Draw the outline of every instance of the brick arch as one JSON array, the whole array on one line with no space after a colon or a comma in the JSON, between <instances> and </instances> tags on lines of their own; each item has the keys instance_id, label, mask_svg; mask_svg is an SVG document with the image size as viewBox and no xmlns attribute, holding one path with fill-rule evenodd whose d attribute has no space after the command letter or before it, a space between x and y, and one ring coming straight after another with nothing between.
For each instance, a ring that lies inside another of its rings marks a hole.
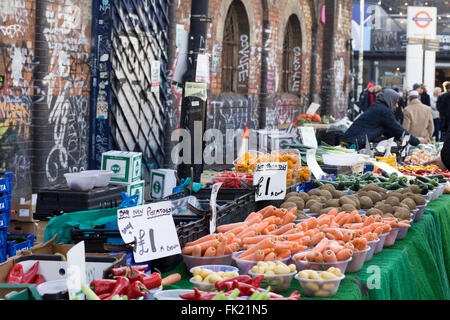
<instances>
[{"instance_id":1,"label":"brick arch","mask_svg":"<svg viewBox=\"0 0 450 320\"><path fill-rule=\"evenodd\" d=\"M282 12L280 21L281 31L280 35L278 38L278 49L283 47L284 36L287 23L291 15L295 15L299 20L300 24L302 43L302 73L300 95L309 95L310 88L311 74L312 35L311 20L313 16L309 2L304 0L301 1L297 0L288 0L280 10Z\"/></svg>"},{"instance_id":2,"label":"brick arch","mask_svg":"<svg viewBox=\"0 0 450 320\"><path fill-rule=\"evenodd\" d=\"M211 90L213 94L219 94L221 86L220 79L222 60L221 54L224 31L224 26L228 11L231 5L234 0L212 0L209 6L209 14L213 21L210 25L210 36L209 49L213 56L213 64L217 63L217 67L212 66L212 71L216 71L211 74ZM260 55L262 44L262 0L241 0L246 10L246 14L248 18L249 28L249 45L251 49L250 62L249 94L257 93L259 86L261 74L261 65L252 61L255 57L255 53ZM215 54L218 57L214 60Z\"/></svg>"}]
</instances>

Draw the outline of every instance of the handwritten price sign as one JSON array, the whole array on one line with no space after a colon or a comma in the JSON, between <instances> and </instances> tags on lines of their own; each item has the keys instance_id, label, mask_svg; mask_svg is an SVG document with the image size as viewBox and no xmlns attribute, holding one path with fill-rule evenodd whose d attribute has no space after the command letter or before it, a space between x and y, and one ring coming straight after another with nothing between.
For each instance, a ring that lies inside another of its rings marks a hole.
<instances>
[{"instance_id":1,"label":"handwritten price sign","mask_svg":"<svg viewBox=\"0 0 450 320\"><path fill-rule=\"evenodd\" d=\"M130 243L134 242L134 258L136 262L143 262L161 258L173 255L180 254L181 250L175 224L172 215L172 205L170 201L166 201L128 208L119 209L117 215L119 230L122 238L125 243Z\"/></svg>"},{"instance_id":2,"label":"handwritten price sign","mask_svg":"<svg viewBox=\"0 0 450 320\"><path fill-rule=\"evenodd\" d=\"M260 163L256 165L254 176L254 185L256 186L255 201L272 200L277 200L284 199L286 192L287 167L287 163L275 162L267 162L265 163Z\"/></svg>"}]
</instances>

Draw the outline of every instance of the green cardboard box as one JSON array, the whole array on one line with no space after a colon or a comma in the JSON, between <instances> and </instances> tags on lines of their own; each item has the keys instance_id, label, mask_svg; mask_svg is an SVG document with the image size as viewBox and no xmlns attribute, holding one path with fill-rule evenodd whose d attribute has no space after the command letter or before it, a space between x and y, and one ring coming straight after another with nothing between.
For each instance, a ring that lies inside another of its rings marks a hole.
<instances>
[{"instance_id":1,"label":"green cardboard box","mask_svg":"<svg viewBox=\"0 0 450 320\"><path fill-rule=\"evenodd\" d=\"M137 152L119 151L109 151L102 154L102 170L109 170L114 172L110 180L111 182L130 183L135 182L141 180L142 160L142 153Z\"/></svg>"},{"instance_id":2,"label":"green cardboard box","mask_svg":"<svg viewBox=\"0 0 450 320\"><path fill-rule=\"evenodd\" d=\"M143 205L144 203L145 182L144 180L140 180L135 182L129 183L121 183L113 182L113 184L120 185L125 185L127 188L126 192L127 192L129 196L136 195L136 194L139 196L138 205Z\"/></svg>"}]
</instances>

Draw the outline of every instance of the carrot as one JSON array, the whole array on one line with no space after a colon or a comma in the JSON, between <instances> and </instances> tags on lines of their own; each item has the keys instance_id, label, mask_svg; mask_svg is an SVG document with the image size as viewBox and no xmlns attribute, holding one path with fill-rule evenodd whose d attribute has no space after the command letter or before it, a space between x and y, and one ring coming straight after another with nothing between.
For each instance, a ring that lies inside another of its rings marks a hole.
<instances>
[{"instance_id":1,"label":"carrot","mask_svg":"<svg viewBox=\"0 0 450 320\"><path fill-rule=\"evenodd\" d=\"M305 260L307 255L311 252L300 252L298 253L293 256L295 258L293 259L300 260Z\"/></svg>"},{"instance_id":2,"label":"carrot","mask_svg":"<svg viewBox=\"0 0 450 320\"><path fill-rule=\"evenodd\" d=\"M244 252L240 254L238 258L244 257L254 253L257 250L261 249L272 248L274 245L274 240L269 238L267 238L259 242Z\"/></svg>"},{"instance_id":3,"label":"carrot","mask_svg":"<svg viewBox=\"0 0 450 320\"><path fill-rule=\"evenodd\" d=\"M325 233L321 232L319 232L317 233L311 237L311 245L315 245L319 243L321 240L325 238Z\"/></svg>"},{"instance_id":4,"label":"carrot","mask_svg":"<svg viewBox=\"0 0 450 320\"><path fill-rule=\"evenodd\" d=\"M335 253L331 250L325 250L323 254L324 263L325 262L336 262L337 260Z\"/></svg>"},{"instance_id":5,"label":"carrot","mask_svg":"<svg viewBox=\"0 0 450 320\"><path fill-rule=\"evenodd\" d=\"M244 230L249 226L247 225L243 225L239 226L224 232L225 235L233 234L236 235L243 231Z\"/></svg>"},{"instance_id":6,"label":"carrot","mask_svg":"<svg viewBox=\"0 0 450 320\"><path fill-rule=\"evenodd\" d=\"M295 224L293 223L289 223L285 225L284 225L277 229L276 229L270 233L272 234L275 235L280 235L287 231L288 231L294 228Z\"/></svg>"},{"instance_id":7,"label":"carrot","mask_svg":"<svg viewBox=\"0 0 450 320\"><path fill-rule=\"evenodd\" d=\"M255 252L254 255L254 261L263 261L264 257L264 252L263 250L259 250Z\"/></svg>"},{"instance_id":8,"label":"carrot","mask_svg":"<svg viewBox=\"0 0 450 320\"><path fill-rule=\"evenodd\" d=\"M360 215L358 214L357 213L354 219L354 222L357 223L362 223L362 219Z\"/></svg>"},{"instance_id":9,"label":"carrot","mask_svg":"<svg viewBox=\"0 0 450 320\"><path fill-rule=\"evenodd\" d=\"M312 217L304 221L305 222L307 223L307 229L312 229L316 227L317 225L317 219L314 217Z\"/></svg>"},{"instance_id":10,"label":"carrot","mask_svg":"<svg viewBox=\"0 0 450 320\"><path fill-rule=\"evenodd\" d=\"M352 239L352 233L349 231L344 231L343 234L342 240L345 242L351 241Z\"/></svg>"},{"instance_id":11,"label":"carrot","mask_svg":"<svg viewBox=\"0 0 450 320\"><path fill-rule=\"evenodd\" d=\"M370 226L364 226L361 230L363 234L370 233L371 231L372 230Z\"/></svg>"},{"instance_id":12,"label":"carrot","mask_svg":"<svg viewBox=\"0 0 450 320\"><path fill-rule=\"evenodd\" d=\"M284 234L278 237L277 236L277 240L288 241L292 241L299 240L303 237L303 233L297 233L293 234Z\"/></svg>"},{"instance_id":13,"label":"carrot","mask_svg":"<svg viewBox=\"0 0 450 320\"><path fill-rule=\"evenodd\" d=\"M398 222L397 225L399 227L406 227L408 228L412 226L408 223Z\"/></svg>"},{"instance_id":14,"label":"carrot","mask_svg":"<svg viewBox=\"0 0 450 320\"><path fill-rule=\"evenodd\" d=\"M222 256L225 255L226 245L227 247L227 242L225 241L220 241L218 245L217 246L217 251L216 255L218 256Z\"/></svg>"},{"instance_id":15,"label":"carrot","mask_svg":"<svg viewBox=\"0 0 450 320\"><path fill-rule=\"evenodd\" d=\"M337 209L333 209L329 211L328 214L328 215L335 216L335 218L338 214L338 210Z\"/></svg>"},{"instance_id":16,"label":"carrot","mask_svg":"<svg viewBox=\"0 0 450 320\"><path fill-rule=\"evenodd\" d=\"M271 252L265 255L267 256L264 257L264 261L272 261L276 259L276 253L272 251L273 252Z\"/></svg>"},{"instance_id":17,"label":"carrot","mask_svg":"<svg viewBox=\"0 0 450 320\"><path fill-rule=\"evenodd\" d=\"M238 251L240 247L238 243L233 242L233 243L227 245L225 250L225 254L229 254L233 252L237 252Z\"/></svg>"},{"instance_id":18,"label":"carrot","mask_svg":"<svg viewBox=\"0 0 450 320\"><path fill-rule=\"evenodd\" d=\"M311 246L311 237L309 236L305 236L301 238L302 244L308 247Z\"/></svg>"},{"instance_id":19,"label":"carrot","mask_svg":"<svg viewBox=\"0 0 450 320\"><path fill-rule=\"evenodd\" d=\"M299 231L298 229L294 227L294 228L283 233L282 235L299 235L303 236L303 232Z\"/></svg>"},{"instance_id":20,"label":"carrot","mask_svg":"<svg viewBox=\"0 0 450 320\"><path fill-rule=\"evenodd\" d=\"M347 215L346 212L341 212L337 214L335 218L336 223L337 222Z\"/></svg>"},{"instance_id":21,"label":"carrot","mask_svg":"<svg viewBox=\"0 0 450 320\"><path fill-rule=\"evenodd\" d=\"M369 232L364 234L363 233L363 237L369 241L373 241L374 240L373 235L373 233Z\"/></svg>"},{"instance_id":22,"label":"carrot","mask_svg":"<svg viewBox=\"0 0 450 320\"><path fill-rule=\"evenodd\" d=\"M367 217L364 221L363 224L364 228L365 227L370 225L375 222L375 218L372 216Z\"/></svg>"},{"instance_id":23,"label":"carrot","mask_svg":"<svg viewBox=\"0 0 450 320\"><path fill-rule=\"evenodd\" d=\"M215 247L208 247L205 251L203 256L206 257L212 257L216 256L217 250Z\"/></svg>"},{"instance_id":24,"label":"carrot","mask_svg":"<svg viewBox=\"0 0 450 320\"><path fill-rule=\"evenodd\" d=\"M312 250L312 252L321 252L326 248L329 243L329 240L327 238L323 237Z\"/></svg>"},{"instance_id":25,"label":"carrot","mask_svg":"<svg viewBox=\"0 0 450 320\"><path fill-rule=\"evenodd\" d=\"M283 259L289 257L291 254L291 250L287 249L282 249L277 252L276 250L276 257L277 261L279 259Z\"/></svg>"},{"instance_id":26,"label":"carrot","mask_svg":"<svg viewBox=\"0 0 450 320\"><path fill-rule=\"evenodd\" d=\"M240 234L236 235L236 238L241 239L241 242L243 238L247 237L256 236L256 234L255 230L251 229L249 229L242 231Z\"/></svg>"},{"instance_id":27,"label":"carrot","mask_svg":"<svg viewBox=\"0 0 450 320\"><path fill-rule=\"evenodd\" d=\"M315 258L315 256L314 252L311 251L309 252L305 255L306 260L310 262L314 262Z\"/></svg>"},{"instance_id":28,"label":"carrot","mask_svg":"<svg viewBox=\"0 0 450 320\"><path fill-rule=\"evenodd\" d=\"M194 256L200 257L202 254L201 246L199 245L195 245L191 253L193 257Z\"/></svg>"},{"instance_id":29,"label":"carrot","mask_svg":"<svg viewBox=\"0 0 450 320\"><path fill-rule=\"evenodd\" d=\"M163 286L166 285L170 285L174 284L179 281L182 279L180 278L182 278L180 273L175 273L167 276L162 279L161 283Z\"/></svg>"},{"instance_id":30,"label":"carrot","mask_svg":"<svg viewBox=\"0 0 450 320\"><path fill-rule=\"evenodd\" d=\"M331 216L326 215L322 215L318 217L317 220L319 226L326 224L329 224L331 220Z\"/></svg>"},{"instance_id":31,"label":"carrot","mask_svg":"<svg viewBox=\"0 0 450 320\"><path fill-rule=\"evenodd\" d=\"M279 218L275 216L270 216L262 220L262 222L268 222L268 224L277 224L279 221L280 220L276 218Z\"/></svg>"},{"instance_id":32,"label":"carrot","mask_svg":"<svg viewBox=\"0 0 450 320\"><path fill-rule=\"evenodd\" d=\"M233 229L237 227L243 226L247 226L248 224L245 222L238 222L234 223L228 224L218 226L216 229L217 232L225 232Z\"/></svg>"},{"instance_id":33,"label":"carrot","mask_svg":"<svg viewBox=\"0 0 450 320\"><path fill-rule=\"evenodd\" d=\"M269 224L269 222L268 221L263 222L265 221L259 223L254 226L254 230L256 234L260 234Z\"/></svg>"},{"instance_id":34,"label":"carrot","mask_svg":"<svg viewBox=\"0 0 450 320\"><path fill-rule=\"evenodd\" d=\"M340 250L336 255L337 260L340 261L344 261L348 259L352 256L352 250L347 248L343 248L345 249Z\"/></svg>"},{"instance_id":35,"label":"carrot","mask_svg":"<svg viewBox=\"0 0 450 320\"><path fill-rule=\"evenodd\" d=\"M325 235L327 239L328 238L330 240L334 240L337 238L334 236L335 235L329 232L328 231Z\"/></svg>"},{"instance_id":36,"label":"carrot","mask_svg":"<svg viewBox=\"0 0 450 320\"><path fill-rule=\"evenodd\" d=\"M379 235L385 232L383 230L385 229L381 226L377 227L376 227L374 231L373 229L373 232Z\"/></svg>"},{"instance_id":37,"label":"carrot","mask_svg":"<svg viewBox=\"0 0 450 320\"><path fill-rule=\"evenodd\" d=\"M367 239L366 239L362 237L361 236L360 241L359 250L365 250L367 245Z\"/></svg>"},{"instance_id":38,"label":"carrot","mask_svg":"<svg viewBox=\"0 0 450 320\"><path fill-rule=\"evenodd\" d=\"M314 255L314 262L324 262L324 260L323 256L321 252L315 252Z\"/></svg>"},{"instance_id":39,"label":"carrot","mask_svg":"<svg viewBox=\"0 0 450 320\"><path fill-rule=\"evenodd\" d=\"M255 244L263 240L263 239L270 238L275 238L275 236L271 235L256 235L258 236L250 237L246 237L242 239L242 243L245 244Z\"/></svg>"},{"instance_id":40,"label":"carrot","mask_svg":"<svg viewBox=\"0 0 450 320\"><path fill-rule=\"evenodd\" d=\"M186 243L185 247L196 245L202 243L206 241L212 240L216 240L220 237L219 236L217 233L213 233L202 237L194 241Z\"/></svg>"}]
</instances>

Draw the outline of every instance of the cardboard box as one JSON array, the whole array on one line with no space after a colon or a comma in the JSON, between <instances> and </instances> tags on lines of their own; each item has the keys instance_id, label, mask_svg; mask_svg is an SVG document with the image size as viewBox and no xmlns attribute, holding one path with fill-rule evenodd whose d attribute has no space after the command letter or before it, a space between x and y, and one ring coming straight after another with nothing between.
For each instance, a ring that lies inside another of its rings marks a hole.
<instances>
[{"instance_id":1,"label":"cardboard box","mask_svg":"<svg viewBox=\"0 0 450 320\"><path fill-rule=\"evenodd\" d=\"M33 221L33 214L34 214L36 210L36 206L32 204L32 200L30 200L20 204L22 203L12 203L11 208L11 212L10 221L14 221L31 222Z\"/></svg>"},{"instance_id":2,"label":"cardboard box","mask_svg":"<svg viewBox=\"0 0 450 320\"><path fill-rule=\"evenodd\" d=\"M30 249L19 252L16 256L10 258L5 262L0 265L0 284L5 282L10 270L13 266L21 257L28 256L41 256L43 255L49 257L45 260L60 260L62 265L66 260L67 254L70 249L75 245L73 244L67 244L55 243L58 235L55 235L52 239L45 243L37 245ZM114 261L109 267L113 267L126 265L126 254L121 253L112 255L108 253L86 253L86 257L114 257ZM105 269L104 274L106 275L108 269ZM55 277L60 277L60 275L55 275Z\"/></svg>"},{"instance_id":3,"label":"cardboard box","mask_svg":"<svg viewBox=\"0 0 450 320\"><path fill-rule=\"evenodd\" d=\"M141 180L142 158L142 153L137 152L117 151L109 151L102 154L102 170L106 170L114 172L110 180L111 182L130 183Z\"/></svg>"},{"instance_id":4,"label":"cardboard box","mask_svg":"<svg viewBox=\"0 0 450 320\"><path fill-rule=\"evenodd\" d=\"M173 188L177 187L177 182L175 174L175 170L169 169L155 169L151 171L150 192L150 197L153 199L159 199L167 197L173 193Z\"/></svg>"},{"instance_id":5,"label":"cardboard box","mask_svg":"<svg viewBox=\"0 0 450 320\"><path fill-rule=\"evenodd\" d=\"M113 184L126 186L126 191L130 196L134 195L138 195L138 205L142 205L144 204L145 186L145 182L144 180L140 180L132 183L121 183L113 182Z\"/></svg>"},{"instance_id":6,"label":"cardboard box","mask_svg":"<svg viewBox=\"0 0 450 320\"><path fill-rule=\"evenodd\" d=\"M45 229L48 223L48 221L33 220L32 222L11 221L7 231L9 232L21 234L35 234L35 244L43 243L45 235Z\"/></svg>"}]
</instances>

